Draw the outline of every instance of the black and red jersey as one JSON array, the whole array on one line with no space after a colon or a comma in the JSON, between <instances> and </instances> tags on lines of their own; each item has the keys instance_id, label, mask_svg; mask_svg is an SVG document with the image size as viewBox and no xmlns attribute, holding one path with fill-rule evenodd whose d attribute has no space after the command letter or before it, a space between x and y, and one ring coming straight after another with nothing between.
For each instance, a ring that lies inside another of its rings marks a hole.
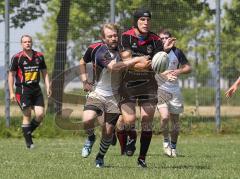
<instances>
[{"instance_id":1,"label":"black and red jersey","mask_svg":"<svg viewBox=\"0 0 240 179\"><path fill-rule=\"evenodd\" d=\"M148 36L140 38L142 37L140 36L136 36L134 28L131 28L131 29L123 33L120 40L119 46L120 52L123 51L130 50L132 54L132 57L147 55L148 55L152 58L154 55L155 54L160 51L163 51L163 44L159 36L151 32L149 32Z\"/></svg>"},{"instance_id":2,"label":"black and red jersey","mask_svg":"<svg viewBox=\"0 0 240 179\"><path fill-rule=\"evenodd\" d=\"M26 56L24 51L22 51L16 54L12 57L10 67L10 71L15 71L16 73L16 80L15 84L17 87L21 87L22 85L26 86L30 86L32 85L34 86L39 84L40 78L40 74L41 70L43 70L47 68L45 62L43 54L40 52L34 51L33 49L33 54L31 59Z\"/></svg>"},{"instance_id":3,"label":"black and red jersey","mask_svg":"<svg viewBox=\"0 0 240 179\"><path fill-rule=\"evenodd\" d=\"M122 96L124 102L126 102L138 99L139 102L151 102L156 103L157 89L157 85L156 81L154 77L154 73L152 70L146 71L136 71L131 69L126 72L123 78L121 87L120 92ZM148 36L137 36L133 27L131 29L123 33L120 40L119 47L120 52L126 51L130 51L133 57L142 56L146 56L146 55L150 56L150 60L158 51L163 51L163 44L159 36L151 32L148 33Z\"/></svg>"},{"instance_id":4,"label":"black and red jersey","mask_svg":"<svg viewBox=\"0 0 240 179\"><path fill-rule=\"evenodd\" d=\"M95 58L95 54L98 48L104 44L101 42L97 42L92 44L91 44L86 51L83 57L83 60L86 62L84 63L94 62Z\"/></svg>"}]
</instances>

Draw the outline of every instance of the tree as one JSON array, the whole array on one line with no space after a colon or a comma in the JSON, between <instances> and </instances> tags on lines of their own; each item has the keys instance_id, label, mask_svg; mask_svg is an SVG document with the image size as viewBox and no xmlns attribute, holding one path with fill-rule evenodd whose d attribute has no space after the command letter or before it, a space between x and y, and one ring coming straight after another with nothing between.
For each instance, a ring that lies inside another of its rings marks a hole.
<instances>
[{"instance_id":1,"label":"tree","mask_svg":"<svg viewBox=\"0 0 240 179\"><path fill-rule=\"evenodd\" d=\"M123 0L117 1L116 6L117 19L118 23L125 28L130 27L133 12L139 7L142 6L146 7L153 12L152 29L153 31L157 32L161 26L171 29L178 38L178 46L184 50L187 50L188 45L192 39L199 36L199 40L200 38L199 34L203 33L200 28L204 27L206 19L210 18L210 10L207 3L196 0L179 1L175 0L170 0L167 2L147 0L136 0L132 1ZM62 52L64 56L68 53L67 59L62 59L65 61L61 62L61 73L66 66L66 61L73 60L79 60L83 52L90 43L98 39L99 39L99 31L100 27L103 22L109 21L109 17L110 7L109 0L105 0L93 1L95 0L86 1L72 0L72 5L70 8L69 27L67 43L68 47L64 48L65 52ZM47 57L50 68L56 70L56 61L50 60L51 59L59 60L54 55L56 52L54 46L56 46L56 41L55 41L58 28L55 22L59 11L60 11L60 3L56 0L52 0L47 4L49 15L46 20L45 27L47 34L37 34L41 42L41 46ZM193 26L199 23L199 19L202 19L202 24L195 27L193 32ZM59 94L55 93L54 95L61 95L64 89L60 89ZM59 97L60 103L62 102ZM191 34L186 36L185 34ZM52 65L54 61L55 65Z\"/></svg>"},{"instance_id":2,"label":"tree","mask_svg":"<svg viewBox=\"0 0 240 179\"><path fill-rule=\"evenodd\" d=\"M61 75L64 71L67 58L67 39L69 22L69 18L71 2L70 0L61 0L60 7L60 9L58 13L57 20L56 19L58 29L57 33L56 46L56 50L54 63L54 67L52 77L52 89L54 89L54 93L52 93L53 105L51 105L50 106L51 102L49 102L49 111L52 112L60 112L62 108L62 100L63 90L64 80L64 76L59 76L60 73ZM50 108L53 107L55 108Z\"/></svg>"},{"instance_id":3,"label":"tree","mask_svg":"<svg viewBox=\"0 0 240 179\"><path fill-rule=\"evenodd\" d=\"M47 0L19 0L17 1L10 1L10 5L9 3L10 8L9 13L13 15L10 18L11 27L17 28L19 27L21 28L25 26L27 22L29 22L38 18L42 16L45 12L42 6L48 2ZM3 22L4 18L4 8L5 4L4 0L0 0L0 23Z\"/></svg>"},{"instance_id":4,"label":"tree","mask_svg":"<svg viewBox=\"0 0 240 179\"><path fill-rule=\"evenodd\" d=\"M222 61L221 65L222 75L224 78L228 79L230 85L234 82L239 75L240 65L239 61L240 55L239 49L240 43L240 39L239 35L240 31L240 2L237 0L232 0L230 4L225 4L224 7L225 13L223 18L222 45L222 49L221 53L222 57L221 59Z\"/></svg>"}]
</instances>

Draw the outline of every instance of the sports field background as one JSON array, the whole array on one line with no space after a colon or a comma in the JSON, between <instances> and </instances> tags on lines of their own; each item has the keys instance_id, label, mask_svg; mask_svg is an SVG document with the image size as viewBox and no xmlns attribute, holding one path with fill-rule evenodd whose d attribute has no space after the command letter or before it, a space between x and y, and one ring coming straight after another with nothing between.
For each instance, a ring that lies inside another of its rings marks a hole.
<instances>
[{"instance_id":1,"label":"sports field background","mask_svg":"<svg viewBox=\"0 0 240 179\"><path fill-rule=\"evenodd\" d=\"M185 110L181 117L181 132L178 146L179 158L168 158L162 154L162 138L159 126L159 115L156 111L154 122L154 134L147 158L148 169L144 170L137 167L136 161L139 150L139 137L136 154L132 157L120 156L119 144L110 148L105 160L106 168L96 170L94 161L98 148L100 133L100 127L96 127L97 139L92 154L88 159L83 159L80 154L85 138L81 125L82 110L86 93L83 92L78 73L73 72L73 77L66 76L62 86L64 95L62 99L58 96L62 101L62 109L69 109L73 111L68 121L80 123L78 130L67 130L59 127L56 123L55 113L47 110L44 122L34 134L34 141L37 147L33 150L27 150L22 137L21 126L21 113L16 104L11 104L10 109L11 120L9 129L6 127L5 114L5 96L3 59L0 67L0 178L146 178L239 178L240 155L239 151L240 139L240 96L238 91L230 100L225 98L224 93L239 76L240 62L239 64L240 30L239 14L240 0L221 0L221 30L220 55L221 63L220 70L221 78L219 82L216 81L216 59L215 53L216 47L215 36L216 1L210 0L205 1L199 0L194 1L190 0L183 1L177 0L154 1L146 0L131 1L125 0L116 0L115 20L121 27L122 31L131 27L131 16L133 11L140 6L146 7L152 11L152 31L157 33L160 28L168 28L178 40L176 46L182 49L193 67L193 73L181 77L180 84L185 101ZM36 25L35 30L41 25L42 32L36 33L33 28L29 34L33 36L34 48L44 53L50 76L54 80L53 72L57 70L56 63L61 69L59 73L64 74L70 69L78 68L79 61L90 43L99 40L99 29L102 23L110 22L110 0L71 1L65 0L35 1L22 0L18 1L11 1L10 14L11 36L17 32L24 23L30 23L36 19L40 19L42 23ZM216 86L220 82L221 94L221 130L216 133L215 116L215 100ZM20 50L20 36L10 41L10 57ZM56 18L62 14L58 12L63 12L61 19L68 21L68 28L57 24ZM0 20L3 20L4 1L0 1ZM4 37L0 39L1 54L4 55ZM70 6L62 6L62 3L71 3ZM59 88L52 91L57 94ZM139 133L139 119L137 123ZM55 49L67 49L58 51ZM64 34L57 36L60 32ZM30 12L26 12L29 8Z\"/></svg>"}]
</instances>

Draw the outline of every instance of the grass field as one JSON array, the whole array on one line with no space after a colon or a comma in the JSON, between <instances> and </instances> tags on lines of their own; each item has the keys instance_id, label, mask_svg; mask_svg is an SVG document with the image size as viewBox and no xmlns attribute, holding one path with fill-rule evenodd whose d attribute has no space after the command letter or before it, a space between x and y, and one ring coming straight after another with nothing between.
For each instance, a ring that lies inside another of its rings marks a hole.
<instances>
[{"instance_id":1,"label":"grass field","mask_svg":"<svg viewBox=\"0 0 240 179\"><path fill-rule=\"evenodd\" d=\"M149 178L225 178L239 178L240 174L239 168L240 164L240 155L239 151L240 141L240 135L225 135L219 134L217 135L212 134L208 135L181 135L178 147L180 156L177 158L168 158L162 154L161 136L154 136L152 141L147 159L148 169L142 169L136 166L136 162L139 146L133 157L119 156L119 145L111 147L105 158L105 163L106 167L101 169L95 167L95 156L98 150L99 136L94 148L92 154L89 158L83 159L80 154L80 150L82 146L84 139L75 137L72 138L68 137L61 139L49 139L39 138L35 139L36 147L32 150L27 150L22 139L0 139L0 178L88 178Z\"/></svg>"}]
</instances>

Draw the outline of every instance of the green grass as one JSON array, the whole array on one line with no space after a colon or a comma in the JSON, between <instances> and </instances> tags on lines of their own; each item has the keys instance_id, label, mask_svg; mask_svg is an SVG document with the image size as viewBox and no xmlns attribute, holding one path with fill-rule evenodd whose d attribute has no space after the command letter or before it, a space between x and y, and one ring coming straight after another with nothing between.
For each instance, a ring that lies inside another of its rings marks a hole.
<instances>
[{"instance_id":1,"label":"green grass","mask_svg":"<svg viewBox=\"0 0 240 179\"><path fill-rule=\"evenodd\" d=\"M65 120L62 124L66 129L61 128L61 126L57 125L54 115L47 115L44 120L41 126L34 133L35 138L39 138L43 137L48 138L57 138L83 136L84 132L83 127L81 122L81 118L73 118ZM197 135L216 134L215 118L211 117L181 116L181 134L188 134ZM5 123L5 119L2 117L0 117L0 138L22 138L21 120L21 116L17 117L12 117L11 120L10 128L6 128ZM239 118L233 117L221 117L221 127L220 134L240 134L240 125ZM160 119L161 118L157 117L154 119L153 130L156 135L161 133L160 126ZM137 120L136 127L139 131L141 125L140 120ZM96 130L100 134L99 126ZM68 128L75 129L73 130L65 130ZM57 118L59 122L62 119ZM98 125L97 120L95 125Z\"/></svg>"},{"instance_id":2,"label":"green grass","mask_svg":"<svg viewBox=\"0 0 240 179\"><path fill-rule=\"evenodd\" d=\"M187 178L239 178L240 174L239 168L240 162L240 157L239 148L240 144L239 135L202 135L198 136L186 135L181 135L179 141L178 149L180 154L178 158L169 158L163 155L161 150L162 144L162 137L158 136L154 136L150 147L147 159L148 169L142 169L136 166L137 155L139 151L139 142L134 157L119 156L120 150L119 145L110 148L105 158L106 168L100 169L95 168L95 156L98 150L99 138L94 146L92 154L89 158L83 159L79 152L83 144L84 138L72 137L74 138L56 139L42 138L34 140L37 147L32 150L27 150L22 139L0 139L0 178L116 178Z\"/></svg>"}]
</instances>

